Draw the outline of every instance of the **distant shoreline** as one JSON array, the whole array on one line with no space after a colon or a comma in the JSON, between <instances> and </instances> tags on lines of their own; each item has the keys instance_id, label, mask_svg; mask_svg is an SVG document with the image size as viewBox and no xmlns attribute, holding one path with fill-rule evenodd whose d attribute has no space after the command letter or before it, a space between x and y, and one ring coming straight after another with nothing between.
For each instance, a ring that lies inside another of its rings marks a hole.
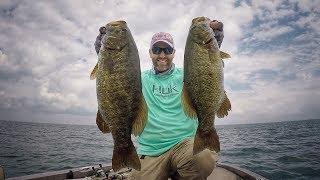
<instances>
[{"instance_id":1,"label":"distant shoreline","mask_svg":"<svg viewBox=\"0 0 320 180\"><path fill-rule=\"evenodd\" d=\"M281 121L267 122L262 122L244 123L236 123L230 124L216 125L217 127L232 126L239 126L262 124L277 123L288 122L305 121L311 121L320 120L320 118L318 119L313 119L295 120L285 120ZM0 119L0 123L2 121L11 122L24 123L39 124L56 125L68 125L85 126L97 126L94 124L74 124L62 123L38 122L21 121L15 120L4 120Z\"/></svg>"}]
</instances>

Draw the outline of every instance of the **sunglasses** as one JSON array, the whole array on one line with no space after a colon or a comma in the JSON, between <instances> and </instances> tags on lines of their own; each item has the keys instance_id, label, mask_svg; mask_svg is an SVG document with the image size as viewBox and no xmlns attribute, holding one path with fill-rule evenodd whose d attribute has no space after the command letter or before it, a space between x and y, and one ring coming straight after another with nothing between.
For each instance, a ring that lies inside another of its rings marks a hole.
<instances>
[{"instance_id":1,"label":"sunglasses","mask_svg":"<svg viewBox=\"0 0 320 180\"><path fill-rule=\"evenodd\" d=\"M153 49L152 50L153 54L155 54L159 55L162 51L167 55L172 54L174 50L172 47L168 47L162 48L155 46L151 48Z\"/></svg>"}]
</instances>

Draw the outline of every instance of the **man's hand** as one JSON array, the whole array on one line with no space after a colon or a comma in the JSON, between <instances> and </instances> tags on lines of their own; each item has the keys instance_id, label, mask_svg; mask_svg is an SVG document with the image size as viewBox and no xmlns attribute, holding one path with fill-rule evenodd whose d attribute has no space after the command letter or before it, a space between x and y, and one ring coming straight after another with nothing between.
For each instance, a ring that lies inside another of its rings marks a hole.
<instances>
[{"instance_id":1,"label":"man's hand","mask_svg":"<svg viewBox=\"0 0 320 180\"><path fill-rule=\"evenodd\" d=\"M216 20L214 20L210 22L210 27L214 30L224 31L223 30L223 23Z\"/></svg>"},{"instance_id":2,"label":"man's hand","mask_svg":"<svg viewBox=\"0 0 320 180\"><path fill-rule=\"evenodd\" d=\"M103 37L106 33L106 29L107 30L105 26L103 26L99 28L99 35L98 35L94 44L95 48L97 54L99 54L99 52L101 45L101 41Z\"/></svg>"},{"instance_id":3,"label":"man's hand","mask_svg":"<svg viewBox=\"0 0 320 180\"><path fill-rule=\"evenodd\" d=\"M215 37L218 43L219 47L221 46L224 36L223 27L223 23L219 21L215 20L213 20L210 22L210 26L213 30L215 34Z\"/></svg>"},{"instance_id":4,"label":"man's hand","mask_svg":"<svg viewBox=\"0 0 320 180\"><path fill-rule=\"evenodd\" d=\"M99 30L100 34L106 34L106 27L104 26L100 27Z\"/></svg>"}]
</instances>

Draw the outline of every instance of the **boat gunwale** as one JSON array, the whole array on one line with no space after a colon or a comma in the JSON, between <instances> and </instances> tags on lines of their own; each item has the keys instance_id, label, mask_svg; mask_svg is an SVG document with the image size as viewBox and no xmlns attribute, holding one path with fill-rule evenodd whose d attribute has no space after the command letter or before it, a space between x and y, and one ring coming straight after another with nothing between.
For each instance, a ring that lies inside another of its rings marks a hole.
<instances>
[{"instance_id":1,"label":"boat gunwale","mask_svg":"<svg viewBox=\"0 0 320 180\"><path fill-rule=\"evenodd\" d=\"M246 169L244 169L234 165L226 163L217 163L217 167L219 167L227 170L233 173L246 180L266 180L268 179L258 174Z\"/></svg>"},{"instance_id":2,"label":"boat gunwale","mask_svg":"<svg viewBox=\"0 0 320 180\"><path fill-rule=\"evenodd\" d=\"M92 176L94 175L94 173L93 167L94 167L94 169L101 169L101 167L100 166L86 166L84 167L80 167L69 169L60 170L54 171L50 171L46 172L27 175L14 177L6 178L4 179L11 180L32 179L32 180L39 179L45 179L47 180L60 178L62 179L66 179L68 173L71 171L73 172L73 178L80 178ZM258 174L231 164L223 163L217 163L217 167L222 168L246 180L267 180L267 179ZM111 169L111 164L102 164L102 170L106 172L110 171ZM128 168L127 171L129 170Z\"/></svg>"}]
</instances>

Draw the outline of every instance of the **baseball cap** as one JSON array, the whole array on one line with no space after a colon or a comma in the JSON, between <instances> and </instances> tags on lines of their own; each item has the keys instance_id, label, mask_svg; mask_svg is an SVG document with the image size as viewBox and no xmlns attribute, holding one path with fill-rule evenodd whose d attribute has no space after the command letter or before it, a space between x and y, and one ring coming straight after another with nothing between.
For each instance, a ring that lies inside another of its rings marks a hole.
<instances>
[{"instance_id":1,"label":"baseball cap","mask_svg":"<svg viewBox=\"0 0 320 180\"><path fill-rule=\"evenodd\" d=\"M164 32L157 32L159 33L155 33L152 38L151 43L151 48L155 43L160 42L164 42L170 46L170 47L174 48L174 44L172 36L168 33Z\"/></svg>"}]
</instances>

